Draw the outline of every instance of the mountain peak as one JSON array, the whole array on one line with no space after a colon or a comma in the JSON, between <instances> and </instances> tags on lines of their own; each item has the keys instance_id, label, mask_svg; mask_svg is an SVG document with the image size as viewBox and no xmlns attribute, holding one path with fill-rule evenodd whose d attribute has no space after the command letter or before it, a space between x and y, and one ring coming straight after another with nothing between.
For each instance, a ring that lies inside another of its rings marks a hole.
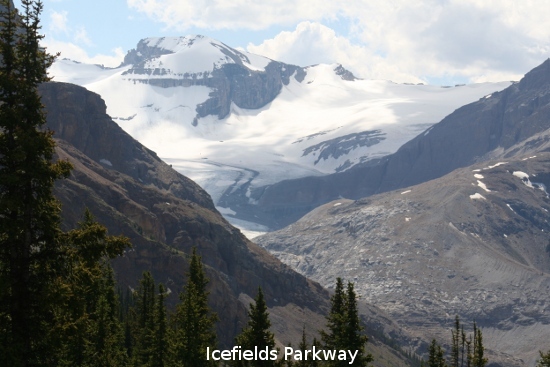
<instances>
[{"instance_id":1,"label":"mountain peak","mask_svg":"<svg viewBox=\"0 0 550 367\"><path fill-rule=\"evenodd\" d=\"M221 42L202 35L189 35L180 37L151 37L140 40L136 48L129 51L125 57L123 65L132 65L137 69L147 69L151 70L160 69L166 70L169 74L180 73L199 73L210 72L226 64L237 64L245 67L252 71L264 71L266 66L273 60L264 57L239 51L228 46Z\"/></svg>"},{"instance_id":2,"label":"mountain peak","mask_svg":"<svg viewBox=\"0 0 550 367\"><path fill-rule=\"evenodd\" d=\"M545 84L550 84L550 57L540 65L536 67L524 75L519 84L519 88L527 88L532 89L539 88Z\"/></svg>"},{"instance_id":3,"label":"mountain peak","mask_svg":"<svg viewBox=\"0 0 550 367\"><path fill-rule=\"evenodd\" d=\"M353 73L345 68L340 64L337 64L337 65L334 69L335 74L341 77L341 79L349 81L353 81L358 79Z\"/></svg>"},{"instance_id":4,"label":"mountain peak","mask_svg":"<svg viewBox=\"0 0 550 367\"><path fill-rule=\"evenodd\" d=\"M150 47L168 51L170 51L173 53L190 48L196 43L205 42L210 42L215 41L207 37L200 35L186 35L188 36L176 37L151 37L140 40L138 46L139 48L139 44L143 44Z\"/></svg>"}]
</instances>

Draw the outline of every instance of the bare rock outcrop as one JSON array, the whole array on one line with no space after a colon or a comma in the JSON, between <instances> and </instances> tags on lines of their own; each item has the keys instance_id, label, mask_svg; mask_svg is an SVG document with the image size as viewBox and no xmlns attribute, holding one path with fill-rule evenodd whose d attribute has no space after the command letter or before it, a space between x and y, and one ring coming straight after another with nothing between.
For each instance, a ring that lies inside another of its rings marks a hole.
<instances>
[{"instance_id":1,"label":"bare rock outcrop","mask_svg":"<svg viewBox=\"0 0 550 367\"><path fill-rule=\"evenodd\" d=\"M173 170L153 153L123 132L106 113L105 105L99 96L75 85L60 83L47 83L40 88L48 115L48 128L55 131L58 158L70 160L74 167L70 177L56 183L55 193L62 203L64 229L74 228L81 219L85 208L89 208L98 221L106 226L111 234L122 234L130 238L133 247L125 252L123 257L115 260L114 267L120 285L135 288L143 271L151 271L157 281L165 284L171 292L167 302L172 306L178 301L177 297L184 285L191 247L196 247L203 260L209 278L210 304L220 317L217 329L221 346L233 346L235 334L240 332L247 320L247 308L260 285L264 291L275 333L281 343L298 342L304 325L311 336L324 326L324 316L328 307L329 293L317 283L309 280L282 263L262 248L249 241L217 212L208 194L192 181ZM378 355L384 355L389 366L397 366L406 363L406 357L382 342L390 338L399 341L408 338L383 311L362 303L362 316L369 326L369 333L376 333L368 348Z\"/></svg>"},{"instance_id":2,"label":"bare rock outcrop","mask_svg":"<svg viewBox=\"0 0 550 367\"><path fill-rule=\"evenodd\" d=\"M450 328L457 313L466 324L476 319L483 331L491 362L504 366L531 366L538 357L538 350L548 350L550 337L550 198L550 153L545 152L499 162L480 164L457 170L438 179L407 188L353 201L341 199L325 204L284 229L256 238L256 241L296 270L330 288L338 276L355 280L357 288L363 299L387 312L410 332L428 341L433 337L450 341Z\"/></svg>"},{"instance_id":3,"label":"bare rock outcrop","mask_svg":"<svg viewBox=\"0 0 550 367\"><path fill-rule=\"evenodd\" d=\"M253 298L259 285L263 288L269 307L284 312L289 306L317 316L311 319L318 323L327 308L328 293L319 285L306 279L273 257L268 252L249 241L216 211L209 195L192 181L173 170L152 152L127 135L106 114L105 104L98 95L74 85L62 83L47 83L40 88L48 115L48 128L55 131L58 158L68 160L75 166L69 178L56 183L56 195L62 202L64 228L71 229L80 221L86 207L90 209L98 221L106 226L111 234L123 234L131 239L133 248L128 250L123 257L113 262L120 285L135 287L143 271L151 271L156 280L167 285L171 291L169 303L174 304L183 288L188 257L192 247L196 247L203 258L210 279L211 305L222 317L218 326L218 332L223 345L232 345L234 337L246 323L246 305L241 302L241 293ZM286 329L299 333L301 323L285 320ZM309 325L314 331L318 325Z\"/></svg>"},{"instance_id":4,"label":"bare rock outcrop","mask_svg":"<svg viewBox=\"0 0 550 367\"><path fill-rule=\"evenodd\" d=\"M526 154L549 149L550 134L550 59L525 75L523 79L500 92L496 92L468 105L461 107L425 132L404 145L394 154L356 166L346 171L322 177L312 177L283 181L270 186L255 188L250 195L256 205L250 205L247 210L262 218L274 228L280 228L293 222L314 208L327 202L342 197L354 199L406 187L440 177L460 167L464 167L496 156L499 152L507 151L509 157L520 152ZM521 143L528 140L528 144L522 147Z\"/></svg>"}]
</instances>

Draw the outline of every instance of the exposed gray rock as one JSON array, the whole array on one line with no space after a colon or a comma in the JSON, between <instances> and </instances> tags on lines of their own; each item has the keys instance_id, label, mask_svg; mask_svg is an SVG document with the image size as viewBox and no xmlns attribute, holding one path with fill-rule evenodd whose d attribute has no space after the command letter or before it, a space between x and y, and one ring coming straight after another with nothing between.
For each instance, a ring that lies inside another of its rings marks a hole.
<instances>
[{"instance_id":1,"label":"exposed gray rock","mask_svg":"<svg viewBox=\"0 0 550 367\"><path fill-rule=\"evenodd\" d=\"M55 194L62 204L64 229L74 228L81 219L85 208L89 209L100 223L104 224L112 235L124 235L130 238L133 247L114 263L119 285L135 287L143 271L151 271L156 280L166 285L172 292L167 299L168 306L174 306L184 285L191 248L196 247L204 262L209 279L210 305L220 317L217 327L220 346L230 347L246 322L248 302L255 296L258 286L262 287L270 313L274 331L282 344L299 342L304 323L310 336L323 327L329 299L329 293L317 283L310 281L276 259L265 250L249 241L217 212L209 195L194 182L178 173L149 150L125 133L106 113L106 106L100 96L76 85L64 83L45 83L40 90L47 114L47 127L55 133L57 158L71 161L74 167L69 178L56 183ZM392 362L382 366L401 366L407 363L406 357L380 342L390 337L398 341L411 339L384 312L375 307L361 303L362 318L368 323L369 334L376 332L378 343L369 343L370 352L392 356Z\"/></svg>"},{"instance_id":2,"label":"exposed gray rock","mask_svg":"<svg viewBox=\"0 0 550 367\"><path fill-rule=\"evenodd\" d=\"M354 201L342 199L323 205L288 227L254 239L296 270L330 288L338 277L356 281L356 288L363 299L383 309L412 333L429 341L433 336L450 341L449 329L457 313L467 325L474 319L483 329L485 346L490 349L490 360L504 366L533 366L539 350L547 350L550 336L550 200L547 189L550 184L550 152L507 161L503 164L481 164L457 170L440 178L415 186Z\"/></svg>"},{"instance_id":3,"label":"exposed gray rock","mask_svg":"<svg viewBox=\"0 0 550 367\"><path fill-rule=\"evenodd\" d=\"M346 69L341 65L338 65L334 70L337 76L338 74L343 80L352 81L357 80L357 79L353 74L353 73Z\"/></svg>"},{"instance_id":4,"label":"exposed gray rock","mask_svg":"<svg viewBox=\"0 0 550 367\"><path fill-rule=\"evenodd\" d=\"M122 65L131 65L131 68L124 73L129 79L139 83L144 83L164 88L198 85L206 86L213 89L208 100L196 107L197 114L194 124L198 123L198 119L210 115L214 115L221 119L226 117L230 112L231 102L241 108L252 109L261 108L272 101L279 94L283 85L287 85L292 77L301 83L306 75L306 69L298 66L272 61L265 67L265 71L255 71L245 66L242 62L249 62L248 57L244 54L223 44L211 44L221 50L232 63L226 63L209 71L194 74L172 75L168 70L161 68L149 69L145 66L147 61L174 52L157 46L145 40L141 40L135 49L129 51ZM341 68L342 78L349 78L349 72ZM160 78L137 78L141 75L158 76ZM136 78L132 79L133 74Z\"/></svg>"},{"instance_id":5,"label":"exposed gray rock","mask_svg":"<svg viewBox=\"0 0 550 367\"><path fill-rule=\"evenodd\" d=\"M522 80L500 92L496 92L473 103L460 108L427 131L405 144L395 153L384 158L357 165L346 171L322 177L312 177L283 181L268 187L259 187L252 191L250 197L258 204L245 209L262 218L272 228L280 228L293 222L317 206L340 197L355 199L412 185L439 177L455 169L498 156L504 152L509 156L516 154L549 150L550 112L550 59L541 65L526 74Z\"/></svg>"},{"instance_id":6,"label":"exposed gray rock","mask_svg":"<svg viewBox=\"0 0 550 367\"><path fill-rule=\"evenodd\" d=\"M317 157L315 164L316 164L322 159L327 159L331 157L337 158L348 153L353 149L366 146L367 147L374 145L385 139L386 134L379 130L374 130L370 131L365 131L357 133L345 135L340 137L324 141L304 149L302 156L306 156L310 154L315 154Z\"/></svg>"}]
</instances>

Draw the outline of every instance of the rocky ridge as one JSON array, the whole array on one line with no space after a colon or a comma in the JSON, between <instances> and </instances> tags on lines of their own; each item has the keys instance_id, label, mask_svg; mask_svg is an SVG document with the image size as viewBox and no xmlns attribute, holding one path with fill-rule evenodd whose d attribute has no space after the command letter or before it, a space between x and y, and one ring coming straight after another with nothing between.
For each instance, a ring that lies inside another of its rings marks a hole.
<instances>
[{"instance_id":1,"label":"rocky ridge","mask_svg":"<svg viewBox=\"0 0 550 367\"><path fill-rule=\"evenodd\" d=\"M357 79L340 65L321 64L302 68L277 62L264 57L233 49L218 41L202 36L145 38L127 55L125 63L118 68L108 69L67 60L58 60L49 70L56 80L79 84L101 95L106 102L109 114L127 132L172 165L181 173L195 180L211 195L215 204L231 223L251 231L267 231L264 226L278 228L281 224L271 225L271 212L258 210L251 193L285 179L321 175L347 170L352 166L383 157L395 151L403 144L424 131L459 106L506 87L510 82L473 84L448 88L436 86L395 84L389 81Z\"/></svg>"},{"instance_id":2,"label":"rocky ridge","mask_svg":"<svg viewBox=\"0 0 550 367\"><path fill-rule=\"evenodd\" d=\"M328 304L328 292L315 282L310 281L276 259L266 251L248 240L216 211L208 194L192 181L174 171L151 151L123 132L107 115L104 101L97 95L77 86L63 83L47 83L40 88L48 116L48 128L55 131L58 158L68 160L75 166L69 179L57 181L55 193L63 205L63 226L67 229L73 228L81 218L85 207L89 208L98 221L106 226L111 234L123 234L129 237L133 245L114 265L119 283L124 286L135 287L143 271L151 271L157 281L162 282L170 289L169 303L173 305L184 284L184 277L188 267L188 255L192 247L196 246L203 259L210 280L211 306L219 313L218 333L222 346L232 346L234 337L246 323L246 310L259 285L264 290L275 332L282 343L299 341L303 324L311 334L322 328ZM380 341L390 337L399 340L407 338L385 313L374 307L362 303L363 316L371 331L376 331L380 338L371 340L374 353L385 355L395 366L405 363L402 356Z\"/></svg>"},{"instance_id":3,"label":"rocky ridge","mask_svg":"<svg viewBox=\"0 0 550 367\"><path fill-rule=\"evenodd\" d=\"M190 180L174 171L153 153L123 132L105 113L105 105L99 96L74 85L59 83L49 83L42 86L41 91L48 115L48 127L56 132L58 158L68 160L75 166L70 178L56 183L56 194L63 204L63 220L65 228L73 228L82 216L85 206L90 209L98 221L106 225L110 233L127 235L134 247L114 263L120 283L134 287L142 272L149 269L158 281L166 284L172 291L172 303L182 288L188 254L193 246L197 247L208 269L208 274L212 280L211 290L213 307L224 316L218 327L222 343L228 346L246 319L245 306L239 301L240 293L254 296L259 285L265 290L270 307L285 307L291 304L318 321L326 306L327 294L320 286L305 279L271 257L268 253L250 242L236 229L227 223L215 209L207 193Z\"/></svg>"},{"instance_id":4,"label":"rocky ridge","mask_svg":"<svg viewBox=\"0 0 550 367\"><path fill-rule=\"evenodd\" d=\"M386 157L357 165L346 171L322 177L310 177L284 181L271 185L253 189L249 195L255 206L246 207L248 211L279 227L289 224L317 206L340 197L355 199L416 184L442 176L455 169L500 156L509 157L521 152L526 153L548 149L550 141L550 59L526 74L522 80L499 92L493 93L458 109L444 119L401 147L397 152Z\"/></svg>"},{"instance_id":5,"label":"rocky ridge","mask_svg":"<svg viewBox=\"0 0 550 367\"><path fill-rule=\"evenodd\" d=\"M198 119L210 115L216 115L221 120L229 114L232 103L241 108L250 109L258 109L272 101L279 93L284 85L288 85L292 76L298 81L304 80L306 73L304 68L275 61L238 51L222 43L203 36L189 36L173 39L141 39L136 48L129 51L124 60L122 66L131 65L124 73L129 80L164 88L199 85L211 88L209 99L197 106L194 124L198 124ZM220 54L215 60L213 67L204 64L202 71L190 72L179 72L164 68L161 60L162 55L166 58L175 53L175 49L200 47L196 45L206 44L219 50ZM261 58L262 69L252 65L250 57ZM339 72L343 79L353 77L350 72L342 68Z\"/></svg>"},{"instance_id":6,"label":"rocky ridge","mask_svg":"<svg viewBox=\"0 0 550 367\"><path fill-rule=\"evenodd\" d=\"M466 324L475 319L483 329L485 346L494 365L511 366L533 365L539 350L547 350L550 337L550 201L548 189L550 185L550 153L545 152L501 162L485 163L457 170L438 179L407 188L353 201L341 199L326 204L309 213L297 222L281 230L256 238L257 242L296 270L330 288L338 276L353 279L363 299L385 310L410 332L426 340L435 336L443 340L451 339L448 331L457 313Z\"/></svg>"}]
</instances>

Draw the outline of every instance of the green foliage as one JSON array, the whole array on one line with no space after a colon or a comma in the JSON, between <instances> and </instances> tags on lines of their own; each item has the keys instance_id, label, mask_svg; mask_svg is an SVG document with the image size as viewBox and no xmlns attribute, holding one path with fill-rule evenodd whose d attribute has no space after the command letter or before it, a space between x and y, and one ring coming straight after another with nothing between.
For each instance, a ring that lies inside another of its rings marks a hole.
<instances>
[{"instance_id":1,"label":"green foliage","mask_svg":"<svg viewBox=\"0 0 550 367\"><path fill-rule=\"evenodd\" d=\"M172 345L176 361L183 361L186 367L192 367L213 366L216 362L207 360L206 348L214 349L216 345L216 336L214 328L217 319L217 315L213 314L208 305L208 297L209 293L206 289L208 282L200 256L198 256L194 247L187 276L187 283L183 291L180 295L180 299L181 303L177 305L174 321L174 335Z\"/></svg>"},{"instance_id":2,"label":"green foliage","mask_svg":"<svg viewBox=\"0 0 550 367\"><path fill-rule=\"evenodd\" d=\"M55 325L46 336L49 345L54 347L49 355L55 355L54 351L59 351L56 356L57 363L61 366L122 366L127 354L123 347L123 330L118 315L120 306L115 287L114 275L108 261L122 253L123 249L129 246L128 239L121 237L108 236L105 228L96 222L87 209L83 219L78 228L60 236L64 245L64 269L55 282Z\"/></svg>"},{"instance_id":3,"label":"green foliage","mask_svg":"<svg viewBox=\"0 0 550 367\"><path fill-rule=\"evenodd\" d=\"M236 345L240 345L242 350L252 350L256 347L260 350L265 350L266 348L270 351L275 349L275 342L274 335L270 330L271 324L267 307L261 287L259 287L255 302L250 304L250 308L248 314L249 319L247 325L236 338ZM272 367L277 365L277 361L269 360L262 360L254 361L254 366L263 367ZM242 366L247 366L252 364L248 361L236 361L235 365Z\"/></svg>"},{"instance_id":4,"label":"green foliage","mask_svg":"<svg viewBox=\"0 0 550 367\"><path fill-rule=\"evenodd\" d=\"M327 322L328 333L323 330L321 333L321 338L325 348L332 350L337 350L345 347L344 342L345 307L344 304L344 286L341 278L337 278L337 284L336 282L335 292L331 298L331 308L327 318L326 316Z\"/></svg>"},{"instance_id":5,"label":"green foliage","mask_svg":"<svg viewBox=\"0 0 550 367\"><path fill-rule=\"evenodd\" d=\"M473 333L467 336L458 316L456 316L455 321L454 328L451 332L452 336L451 351L449 358L449 367L485 367L488 361L484 356L483 336L481 330L474 321L473 326ZM429 367L443 367L447 366L444 355L444 351L434 338L428 350L429 354L427 364L423 364Z\"/></svg>"},{"instance_id":6,"label":"green foliage","mask_svg":"<svg viewBox=\"0 0 550 367\"><path fill-rule=\"evenodd\" d=\"M335 292L331 299L331 309L327 317L327 324L328 332L321 331L321 337L324 349L337 350L344 350L359 351L352 366L367 366L372 360L371 354L365 354L365 345L368 340L367 336L363 334L363 328L361 324L357 308L356 294L354 290L354 284L349 281L345 292L342 278L337 278ZM329 361L329 365L336 366L349 366L348 361L336 361Z\"/></svg>"},{"instance_id":7,"label":"green foliage","mask_svg":"<svg viewBox=\"0 0 550 367\"><path fill-rule=\"evenodd\" d=\"M310 358L307 360L304 359L294 362L294 367L319 367L319 360L313 360ZM305 330L305 326L304 324L301 340L297 348L302 352L302 356L306 350L311 350L312 348L308 346L307 339L307 335ZM316 339L314 338L312 342L312 346L314 346L318 349L320 349L320 345Z\"/></svg>"},{"instance_id":8,"label":"green foliage","mask_svg":"<svg viewBox=\"0 0 550 367\"><path fill-rule=\"evenodd\" d=\"M485 367L488 361L484 356L484 352L483 339L481 329L478 328L474 321L473 330L474 339L473 344L472 367Z\"/></svg>"},{"instance_id":9,"label":"green foliage","mask_svg":"<svg viewBox=\"0 0 550 367\"><path fill-rule=\"evenodd\" d=\"M169 358L168 351L169 333L167 325L167 315L164 301L167 295L165 287L161 284L159 284L155 313L155 330L153 350L153 360L152 367L165 367L168 363Z\"/></svg>"},{"instance_id":10,"label":"green foliage","mask_svg":"<svg viewBox=\"0 0 550 367\"><path fill-rule=\"evenodd\" d=\"M437 342L434 338L431 343L429 348L429 352L428 361L426 366L429 367L447 367L444 356L444 352L442 348Z\"/></svg>"},{"instance_id":11,"label":"green foliage","mask_svg":"<svg viewBox=\"0 0 550 367\"><path fill-rule=\"evenodd\" d=\"M39 1L22 0L23 11L19 18L9 0L1 0L0 25L0 136L0 365L19 366L50 363L51 355L49 346L45 342L44 336L53 326L54 314L52 294L52 286L63 265L59 225L59 206L52 193L54 180L68 175L71 166L66 162L52 163L54 144L51 132L40 130L46 121L37 89L39 84L48 80L47 69L54 59L38 46L41 39L39 17L43 4Z\"/></svg>"},{"instance_id":12,"label":"green foliage","mask_svg":"<svg viewBox=\"0 0 550 367\"><path fill-rule=\"evenodd\" d=\"M452 333L452 345L450 366L453 367L459 367L460 355L460 342L461 338L460 327L460 323L458 315L457 315L455 319L455 329L451 331Z\"/></svg>"},{"instance_id":13,"label":"green foliage","mask_svg":"<svg viewBox=\"0 0 550 367\"><path fill-rule=\"evenodd\" d=\"M538 361L537 366L538 367L550 367L550 349L548 352L544 353L541 351L539 351L541 359Z\"/></svg>"},{"instance_id":14,"label":"green foliage","mask_svg":"<svg viewBox=\"0 0 550 367\"><path fill-rule=\"evenodd\" d=\"M132 320L132 325L131 329L132 337L131 345L132 355L132 365L137 367L144 366L152 366L154 354L155 340L156 335L155 330L155 303L156 299L155 294L155 282L150 272L144 272L138 287L134 293L135 307L131 310Z\"/></svg>"}]
</instances>

